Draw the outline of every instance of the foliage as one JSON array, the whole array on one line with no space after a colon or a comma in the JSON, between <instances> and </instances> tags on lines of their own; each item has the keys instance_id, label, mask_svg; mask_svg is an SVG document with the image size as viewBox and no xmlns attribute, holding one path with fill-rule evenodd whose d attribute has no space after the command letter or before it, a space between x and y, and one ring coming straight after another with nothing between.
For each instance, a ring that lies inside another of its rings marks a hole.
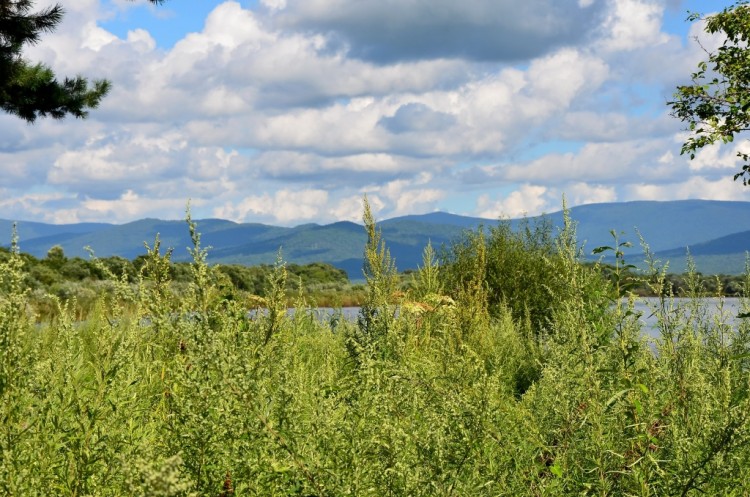
<instances>
[{"instance_id":1,"label":"foliage","mask_svg":"<svg viewBox=\"0 0 750 497\"><path fill-rule=\"evenodd\" d=\"M27 297L38 311L37 319L44 319L55 312L47 295L54 295L64 300L76 299L79 313L85 317L93 308L98 296L112 292L112 282L133 287L145 283L144 290L148 292L153 284L160 288L160 295L173 294L178 297L193 279L191 263L172 261L172 248L163 253L162 243L158 235L152 247L146 244L146 254L139 256L132 261L117 256L87 259L76 257L69 258L59 246L53 247L43 259L38 259L28 254L17 254L23 263L24 281L31 291ZM344 271L324 263L303 264L289 264L285 266L289 275L284 291L289 301L298 290L300 282L306 297L313 300L319 305L337 305L358 306L364 299L364 288L350 283ZM271 265L249 266L223 264L212 266L213 278L222 282L224 297L243 298L247 294L265 297L270 290L270 277L274 270ZM6 261L12 256L9 249L0 247L0 262ZM160 308L162 300L151 300L152 307Z\"/></svg>"},{"instance_id":2,"label":"foliage","mask_svg":"<svg viewBox=\"0 0 750 497\"><path fill-rule=\"evenodd\" d=\"M0 0L0 108L7 113L13 114L29 122L33 122L39 117L49 116L56 119L61 119L68 115L84 119L88 114L88 109L96 108L104 96L109 92L111 85L108 80L94 80L91 85L85 78L78 76L58 81L52 69L42 64L34 64L23 58L22 53L24 47L38 43L42 34L53 31L62 20L64 13L62 6L57 4L32 14L33 0ZM164 0L149 0L156 5Z\"/></svg>"},{"instance_id":3,"label":"foliage","mask_svg":"<svg viewBox=\"0 0 750 497\"><path fill-rule=\"evenodd\" d=\"M564 237L567 232L562 231L556 235L548 218L543 217L530 221L525 219L517 230L513 230L510 223L502 221L488 230L481 229L476 232L467 232L464 237L443 254L444 280L450 296L456 297L468 283L477 270L482 271L481 284L485 286L488 310L491 316L499 316L507 307L517 322L528 322L536 335L549 330L551 320L557 307L566 301L571 296L570 267L566 262L565 257L578 257L578 247L565 247L573 252L567 255L558 247L558 243L567 243ZM481 259L485 260L482 268L471 268Z\"/></svg>"},{"instance_id":4,"label":"foliage","mask_svg":"<svg viewBox=\"0 0 750 497\"><path fill-rule=\"evenodd\" d=\"M728 275L722 274L714 275L697 272L694 277L699 278L706 293L713 296L730 297L741 297L744 291L743 286L746 275ZM597 266L603 276L614 283L616 279L627 281L627 290L640 297L651 297L658 296L643 278L639 270L631 268L620 269L620 276L613 276L617 270L614 265L602 263ZM688 273L677 274L673 273L665 273L663 291L678 297L685 296L689 293L687 285Z\"/></svg>"},{"instance_id":5,"label":"foliage","mask_svg":"<svg viewBox=\"0 0 750 497\"><path fill-rule=\"evenodd\" d=\"M367 292L365 301L361 307L358 318L358 327L355 333L348 337L348 345L350 354L355 361L361 361L363 356L387 354L388 348L388 342L391 338L394 313L393 301L397 287L397 276L395 264L381 237L380 231L376 224L366 197L365 196L363 219L368 238L364 253L363 271L367 284Z\"/></svg>"},{"instance_id":6,"label":"foliage","mask_svg":"<svg viewBox=\"0 0 750 497\"><path fill-rule=\"evenodd\" d=\"M263 300L267 312L247 313L247 302L226 289L221 267L209 266L196 226L188 219L193 238L192 259L184 286L174 285L169 252L162 252L158 238L149 248L134 283L95 258L93 268L105 275L112 290L100 293L85 321L77 320L77 302L53 297L53 319L34 325L24 258L15 245L0 262L0 492L4 495L304 496L559 495L747 495L750 491L750 324L705 312L701 298L707 293L694 269L685 276L688 302L674 300L665 288L664 269L653 263L645 278L661 298L654 307L661 335L649 343L629 305L611 306L617 287L605 283L598 266L583 266L572 223L537 247L527 233L501 243L517 252L501 259L484 233L468 234L443 265L429 246L409 291L399 295L393 278L394 267L371 215L366 212L369 308L389 314L358 322L319 320L299 295L294 316L285 312L287 268L280 259L268 277L270 288ZM565 293L548 295L550 310L535 307L536 296L521 306L539 313L543 332L531 333L531 318L518 319L511 306L493 295L487 272L530 267L515 243L555 262L526 278L554 278L553 268L565 276ZM749 271L744 282L743 311L750 312ZM365 337L359 354L351 356L352 337ZM459 266L469 272L462 280L454 272Z\"/></svg>"},{"instance_id":7,"label":"foliage","mask_svg":"<svg viewBox=\"0 0 750 497\"><path fill-rule=\"evenodd\" d=\"M745 0L741 0L714 15L705 18L693 13L688 19L692 21L700 20L705 22L705 32L723 37L722 45L714 52L707 51L707 60L700 62L697 71L691 75L692 84L678 87L673 101L669 102L673 116L686 123L692 135L683 143L682 154L688 154L692 160L698 151L704 147L717 143L730 143L739 134L750 129L750 65L748 61L748 42L750 38L750 7ZM734 179L742 178L745 186L750 178L750 155L738 151L737 156L744 162L740 172L735 174Z\"/></svg>"},{"instance_id":8,"label":"foliage","mask_svg":"<svg viewBox=\"0 0 750 497\"><path fill-rule=\"evenodd\" d=\"M87 115L86 109L95 108L110 89L110 84L105 80L94 81L91 88L86 80L79 76L72 79L66 78L60 83L50 68L40 64L33 64L22 58L21 53L24 46L38 42L41 34L54 30L62 19L64 9L58 4L37 13L30 13L33 4L31 0L14 1L4 0L0 4L0 106L4 111L18 116L32 123L39 117L49 116L60 119L69 114L81 118Z\"/></svg>"}]
</instances>

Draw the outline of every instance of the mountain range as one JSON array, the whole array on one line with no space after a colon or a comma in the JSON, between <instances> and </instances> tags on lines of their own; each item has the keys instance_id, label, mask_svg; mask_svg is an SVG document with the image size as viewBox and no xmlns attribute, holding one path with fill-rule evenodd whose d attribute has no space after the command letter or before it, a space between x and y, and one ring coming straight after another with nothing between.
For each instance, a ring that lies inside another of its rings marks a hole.
<instances>
[{"instance_id":1,"label":"mountain range","mask_svg":"<svg viewBox=\"0 0 750 497\"><path fill-rule=\"evenodd\" d=\"M577 223L578 239L587 255L596 247L614 243L610 231L614 230L622 241L630 241L635 246L625 252L629 263L643 259L638 232L660 260L669 262L670 272L684 271L688 248L700 272L708 274L736 274L744 271L746 250L750 250L750 202L685 200L680 201L642 201L582 205L569 209L570 218ZM362 256L366 238L364 228L358 224L344 221L325 225L305 224L292 228L253 223L239 223L217 219L196 220L203 247L210 247L208 258L210 263L262 264L274 262L280 249L284 261L297 263L326 262L346 270L352 279L361 279ZM189 260L187 247L192 246L186 221L142 219L127 224L87 223L60 225L21 221L17 225L20 250L42 258L52 246L60 245L67 256L88 257L87 246L99 257L120 256L130 259L146 253L144 243L152 245L158 232L162 247L174 248L173 261ZM457 239L464 230L497 224L498 220L463 216L440 212L403 216L378 222L380 229L399 270L414 269L421 263L422 251L429 240L435 248ZM7 246L11 243L13 221L0 219L0 244ZM548 215L550 222L558 228L563 224L563 212L555 212ZM520 219L509 220L516 227Z\"/></svg>"}]
</instances>

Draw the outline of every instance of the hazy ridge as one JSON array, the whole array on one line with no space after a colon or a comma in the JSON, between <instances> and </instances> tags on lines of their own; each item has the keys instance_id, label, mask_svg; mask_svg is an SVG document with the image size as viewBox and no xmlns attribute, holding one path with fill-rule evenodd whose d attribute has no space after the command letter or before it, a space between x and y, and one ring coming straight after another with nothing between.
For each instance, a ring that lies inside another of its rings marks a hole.
<instances>
[{"instance_id":1,"label":"hazy ridge","mask_svg":"<svg viewBox=\"0 0 750 497\"><path fill-rule=\"evenodd\" d=\"M672 270L681 271L685 263L685 254L688 247L701 272L735 274L744 271L745 250L750 249L750 202L686 200L682 201L645 201L583 205L570 209L570 216L577 224L578 238L588 255L594 247L612 244L611 229L621 233L621 239L632 242L634 247L628 251L629 262L639 262L642 252L639 246L638 231L662 260L669 260ZM209 263L272 264L281 248L285 260L296 263L327 262L347 270L354 279L361 275L362 254L366 238L363 226L350 222L338 222L326 225L306 224L294 227L282 227L253 223L239 223L216 219L197 220L203 246L210 246ZM163 247L174 248L173 260L188 260L189 233L185 221L174 220L144 219L125 224L87 223L60 225L21 221L17 222L21 251L43 258L51 246L60 245L68 256L89 257L84 247L90 247L96 255L104 257L117 255L131 259L145 253L144 242L152 245L158 232ZM421 251L430 240L435 248L456 239L464 230L497 224L498 220L462 216L441 212L406 216L380 221L383 236L400 270L414 268L421 263ZM13 221L0 219L0 243L7 246L10 242ZM562 225L562 211L547 216L555 226Z\"/></svg>"}]
</instances>

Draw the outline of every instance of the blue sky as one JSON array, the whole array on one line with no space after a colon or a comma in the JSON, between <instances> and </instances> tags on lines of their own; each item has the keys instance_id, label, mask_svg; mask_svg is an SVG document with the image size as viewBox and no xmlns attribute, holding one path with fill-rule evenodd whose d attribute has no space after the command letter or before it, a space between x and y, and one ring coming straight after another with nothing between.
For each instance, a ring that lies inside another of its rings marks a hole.
<instances>
[{"instance_id":1,"label":"blue sky","mask_svg":"<svg viewBox=\"0 0 750 497\"><path fill-rule=\"evenodd\" d=\"M401 0L356 1L348 0L167 1L157 8L143 1L61 0L67 14L60 28L26 51L27 58L49 64L60 76L78 74L111 80L114 90L87 120L39 121L31 126L11 116L0 115L0 159L6 167L0 183L0 218L61 223L96 221L122 223L145 217L180 219L190 199L194 216L288 225L360 219L362 195L367 195L379 218L439 210L491 218L557 211L565 194L569 205L649 199L665 200L691 198L749 200L748 189L731 180L744 141L703 151L692 163L678 153L685 134L665 106L676 85L685 82L704 54L692 38L701 34L700 24L686 23L687 11L718 10L730 2L663 0ZM710 49L720 41L702 34L701 43Z\"/></svg>"}]
</instances>

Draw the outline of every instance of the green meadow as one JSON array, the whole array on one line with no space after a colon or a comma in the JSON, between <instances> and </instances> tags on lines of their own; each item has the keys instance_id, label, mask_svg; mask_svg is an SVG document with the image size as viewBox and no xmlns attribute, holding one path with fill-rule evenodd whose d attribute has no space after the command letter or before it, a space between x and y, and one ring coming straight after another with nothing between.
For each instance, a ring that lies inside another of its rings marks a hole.
<instances>
[{"instance_id":1,"label":"green meadow","mask_svg":"<svg viewBox=\"0 0 750 497\"><path fill-rule=\"evenodd\" d=\"M263 295L239 290L225 270L210 265L196 226L188 216L192 259L177 283L170 252L162 250L157 237L133 275L95 258L92 262L105 277L83 309L77 295L54 292L45 297L32 287L16 243L4 258L0 270L0 494L14 496L54 495L71 496L337 496L750 495L750 325L704 308L702 298L716 295L692 266L684 277L679 302L658 261L650 260L649 270L635 274L624 261L619 240L599 251L614 258L614 265L585 264L570 219L560 231L543 222L470 231L447 248L425 250L421 267L403 282L366 204L365 284L358 289L361 308L357 321L317 318L318 302L301 289L293 298L296 313L287 314L290 280L297 279L280 259L267 275ZM633 306L636 285L659 297L650 309L658 317L658 339L647 341ZM740 284L742 313L749 311L748 276Z\"/></svg>"}]
</instances>

